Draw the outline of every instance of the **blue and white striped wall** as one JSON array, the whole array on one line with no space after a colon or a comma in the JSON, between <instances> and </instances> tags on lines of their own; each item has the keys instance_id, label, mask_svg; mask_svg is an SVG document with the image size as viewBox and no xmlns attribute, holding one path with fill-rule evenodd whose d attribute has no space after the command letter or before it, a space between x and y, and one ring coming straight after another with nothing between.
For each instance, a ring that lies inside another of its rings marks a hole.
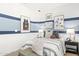
<instances>
[{"instance_id":1,"label":"blue and white striped wall","mask_svg":"<svg viewBox=\"0 0 79 59\"><path fill-rule=\"evenodd\" d=\"M0 34L5 34L16 33L20 33L20 18L18 18L13 16L2 14L0 14ZM65 21L64 22L65 30L59 31L59 33L66 33L66 28L71 28L72 26L75 30L75 33L78 34L79 34L79 17L74 17L72 18L68 18L64 19ZM54 22L51 20L49 21L39 21L41 22L35 21L30 21L31 23L31 32L37 32L40 27L40 26L44 25L45 22ZM16 29L18 32L15 32ZM52 26L53 26L53 25L52 24Z\"/></svg>"}]
</instances>

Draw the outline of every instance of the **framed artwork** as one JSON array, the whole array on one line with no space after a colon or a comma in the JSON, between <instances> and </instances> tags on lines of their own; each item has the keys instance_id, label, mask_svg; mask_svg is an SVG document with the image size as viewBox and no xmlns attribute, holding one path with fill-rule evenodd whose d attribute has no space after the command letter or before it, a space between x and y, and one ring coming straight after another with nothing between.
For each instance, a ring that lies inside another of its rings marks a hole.
<instances>
[{"instance_id":1,"label":"framed artwork","mask_svg":"<svg viewBox=\"0 0 79 59\"><path fill-rule=\"evenodd\" d=\"M58 15L60 16L55 16L54 19L54 29L64 29L64 15Z\"/></svg>"},{"instance_id":2,"label":"framed artwork","mask_svg":"<svg viewBox=\"0 0 79 59\"><path fill-rule=\"evenodd\" d=\"M54 25L53 27L53 22L49 21L51 22L46 22L45 24L45 28L48 29L53 29Z\"/></svg>"},{"instance_id":3,"label":"framed artwork","mask_svg":"<svg viewBox=\"0 0 79 59\"><path fill-rule=\"evenodd\" d=\"M25 16L22 15L21 18L21 32L30 32L30 21L29 17Z\"/></svg>"}]
</instances>

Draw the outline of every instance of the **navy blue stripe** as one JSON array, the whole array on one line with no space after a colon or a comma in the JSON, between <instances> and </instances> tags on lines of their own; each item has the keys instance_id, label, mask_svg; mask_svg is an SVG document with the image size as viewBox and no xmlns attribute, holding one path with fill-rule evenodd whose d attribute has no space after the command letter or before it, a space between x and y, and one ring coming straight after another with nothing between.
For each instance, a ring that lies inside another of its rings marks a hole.
<instances>
[{"instance_id":1,"label":"navy blue stripe","mask_svg":"<svg viewBox=\"0 0 79 59\"><path fill-rule=\"evenodd\" d=\"M0 34L11 34L16 33L20 33L20 31L17 32L13 31L0 31Z\"/></svg>"},{"instance_id":2,"label":"navy blue stripe","mask_svg":"<svg viewBox=\"0 0 79 59\"><path fill-rule=\"evenodd\" d=\"M54 22L54 20L50 20L46 21L39 21L41 22L37 21L29 21L32 23L41 23L50 22Z\"/></svg>"},{"instance_id":3,"label":"navy blue stripe","mask_svg":"<svg viewBox=\"0 0 79 59\"><path fill-rule=\"evenodd\" d=\"M32 32L39 32L37 31L29 31Z\"/></svg>"},{"instance_id":4,"label":"navy blue stripe","mask_svg":"<svg viewBox=\"0 0 79 59\"><path fill-rule=\"evenodd\" d=\"M2 17L14 20L19 20L20 22L20 18L8 15L0 13L0 17ZM79 17L75 17L71 18L65 18L64 21L76 20L79 20ZM36 23L40 23L49 22L53 22L53 20L50 20L46 21L39 21L41 22L32 21L30 22Z\"/></svg>"},{"instance_id":5,"label":"navy blue stripe","mask_svg":"<svg viewBox=\"0 0 79 59\"><path fill-rule=\"evenodd\" d=\"M47 20L49 21L44 21L47 22L54 22L54 20Z\"/></svg>"},{"instance_id":6,"label":"navy blue stripe","mask_svg":"<svg viewBox=\"0 0 79 59\"><path fill-rule=\"evenodd\" d=\"M75 31L76 34L79 34L79 31Z\"/></svg>"},{"instance_id":7,"label":"navy blue stripe","mask_svg":"<svg viewBox=\"0 0 79 59\"><path fill-rule=\"evenodd\" d=\"M60 33L66 33L66 31L57 31Z\"/></svg>"},{"instance_id":8,"label":"navy blue stripe","mask_svg":"<svg viewBox=\"0 0 79 59\"><path fill-rule=\"evenodd\" d=\"M18 32L12 31L0 31L0 34L10 34L17 33L21 33L19 30ZM31 32L26 32L29 33L37 33L39 31L29 31ZM66 33L66 31L56 31L59 33ZM79 31L75 31L76 34L79 34Z\"/></svg>"},{"instance_id":9,"label":"navy blue stripe","mask_svg":"<svg viewBox=\"0 0 79 59\"><path fill-rule=\"evenodd\" d=\"M56 31L59 33L66 33L66 31ZM75 31L76 34L79 34L79 31Z\"/></svg>"},{"instance_id":10,"label":"navy blue stripe","mask_svg":"<svg viewBox=\"0 0 79 59\"><path fill-rule=\"evenodd\" d=\"M24 34L19 31L18 32L12 31L0 31L0 34L20 34L18 33L22 34ZM39 31L31 31L29 32L24 32L27 33L37 33Z\"/></svg>"},{"instance_id":11,"label":"navy blue stripe","mask_svg":"<svg viewBox=\"0 0 79 59\"><path fill-rule=\"evenodd\" d=\"M45 21L39 22L34 21L30 21L30 23L45 23Z\"/></svg>"},{"instance_id":12,"label":"navy blue stripe","mask_svg":"<svg viewBox=\"0 0 79 59\"><path fill-rule=\"evenodd\" d=\"M14 20L19 20L20 22L20 18L15 17L3 14L0 13L0 17L2 17Z\"/></svg>"},{"instance_id":13,"label":"navy blue stripe","mask_svg":"<svg viewBox=\"0 0 79 59\"><path fill-rule=\"evenodd\" d=\"M72 18L65 18L64 21L70 21L75 20L79 20L79 17L74 17ZM41 23L50 22L54 22L54 20L50 20L46 21L42 21L38 22L39 21L35 22L37 21L29 21L32 23Z\"/></svg>"},{"instance_id":14,"label":"navy blue stripe","mask_svg":"<svg viewBox=\"0 0 79 59\"><path fill-rule=\"evenodd\" d=\"M64 21L68 21L75 20L79 20L79 17L74 17L72 18L65 18Z\"/></svg>"},{"instance_id":15,"label":"navy blue stripe","mask_svg":"<svg viewBox=\"0 0 79 59\"><path fill-rule=\"evenodd\" d=\"M0 13L0 17L2 17L15 20L19 20L20 22L20 18L8 15ZM67 21L74 20L79 20L79 17L74 17L72 18L66 18L63 20ZM54 20L49 20L47 21L42 21L40 22L30 21L34 23L39 23L50 22L51 21L52 22Z\"/></svg>"},{"instance_id":16,"label":"navy blue stripe","mask_svg":"<svg viewBox=\"0 0 79 59\"><path fill-rule=\"evenodd\" d=\"M0 13L0 17L2 17L7 18L12 20L16 20L20 21L20 18L15 17L3 14ZM16 32L12 31L0 31L0 34L11 34L16 33L20 33L20 31ZM63 20L68 21L75 20L79 20L79 17L74 17L72 18L66 18ZM29 21L32 23L40 23L51 22L55 22L52 20L48 20L50 21L42 21L38 22L34 21ZM66 33L66 31L59 31L59 33ZM75 31L76 34L79 34L79 31ZM31 33L34 32L39 32L37 31L31 31Z\"/></svg>"}]
</instances>

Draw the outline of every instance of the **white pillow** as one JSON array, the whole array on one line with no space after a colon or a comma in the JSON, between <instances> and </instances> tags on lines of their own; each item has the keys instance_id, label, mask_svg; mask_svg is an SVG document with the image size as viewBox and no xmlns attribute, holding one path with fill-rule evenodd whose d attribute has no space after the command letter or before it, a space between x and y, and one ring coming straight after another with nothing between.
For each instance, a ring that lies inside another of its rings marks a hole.
<instances>
[{"instance_id":1,"label":"white pillow","mask_svg":"<svg viewBox=\"0 0 79 59\"><path fill-rule=\"evenodd\" d=\"M50 32L46 31L45 36L45 38L50 38L50 37L52 34L51 30Z\"/></svg>"}]
</instances>

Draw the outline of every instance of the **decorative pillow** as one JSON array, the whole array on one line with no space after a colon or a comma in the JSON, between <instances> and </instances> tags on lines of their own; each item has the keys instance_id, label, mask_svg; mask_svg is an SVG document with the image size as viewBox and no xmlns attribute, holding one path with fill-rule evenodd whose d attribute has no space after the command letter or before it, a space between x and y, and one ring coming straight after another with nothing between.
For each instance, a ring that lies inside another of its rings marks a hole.
<instances>
[{"instance_id":1,"label":"decorative pillow","mask_svg":"<svg viewBox=\"0 0 79 59\"><path fill-rule=\"evenodd\" d=\"M59 39L59 35L58 32L54 31L52 35L50 37L51 39L55 38Z\"/></svg>"},{"instance_id":2,"label":"decorative pillow","mask_svg":"<svg viewBox=\"0 0 79 59\"><path fill-rule=\"evenodd\" d=\"M45 34L45 38L51 38L49 37L53 34L52 33L51 31L46 31Z\"/></svg>"}]
</instances>

